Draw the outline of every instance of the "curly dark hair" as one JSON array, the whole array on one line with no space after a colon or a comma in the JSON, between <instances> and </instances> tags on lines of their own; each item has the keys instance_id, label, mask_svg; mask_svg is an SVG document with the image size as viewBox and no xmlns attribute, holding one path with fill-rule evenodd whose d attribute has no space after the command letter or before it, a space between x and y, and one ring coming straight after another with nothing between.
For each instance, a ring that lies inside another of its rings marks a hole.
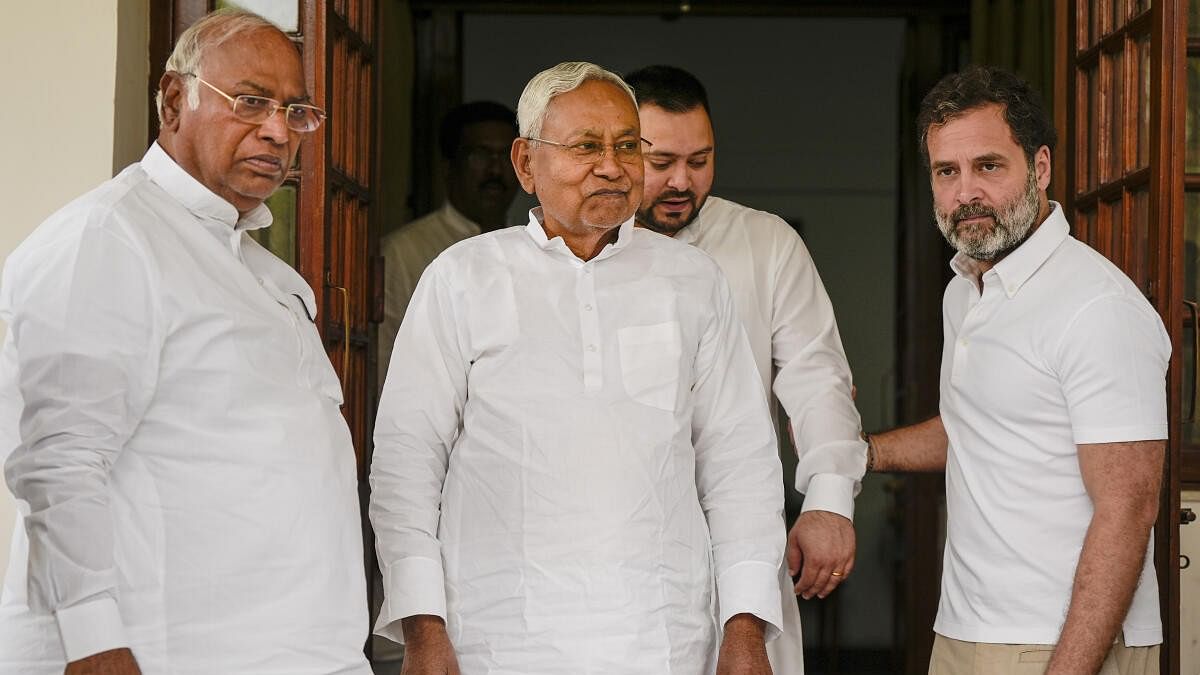
<instances>
[{"instance_id":1,"label":"curly dark hair","mask_svg":"<svg viewBox=\"0 0 1200 675\"><path fill-rule=\"evenodd\" d=\"M1023 149L1027 162L1031 162L1038 149L1044 145L1053 151L1057 138L1056 131L1039 94L1023 79L1008 71L991 66L969 65L960 72L947 75L934 86L922 101L917 120L920 150L925 166L929 166L927 136L931 127L942 125L967 112L989 104L999 104L1003 109L1003 114L1015 140Z\"/></svg>"}]
</instances>

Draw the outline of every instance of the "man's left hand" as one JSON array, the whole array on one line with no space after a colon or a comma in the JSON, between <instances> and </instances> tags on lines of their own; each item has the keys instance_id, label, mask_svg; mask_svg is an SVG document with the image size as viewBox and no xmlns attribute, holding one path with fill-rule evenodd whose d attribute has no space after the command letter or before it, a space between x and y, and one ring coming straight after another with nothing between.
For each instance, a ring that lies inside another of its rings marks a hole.
<instances>
[{"instance_id":1,"label":"man's left hand","mask_svg":"<svg viewBox=\"0 0 1200 675\"><path fill-rule=\"evenodd\" d=\"M765 637L762 621L751 614L737 614L726 622L717 664L716 675L773 675L765 646Z\"/></svg>"},{"instance_id":2,"label":"man's left hand","mask_svg":"<svg viewBox=\"0 0 1200 675\"><path fill-rule=\"evenodd\" d=\"M855 534L852 522L843 516L827 511L813 510L800 514L788 535L787 556L789 576L801 575L795 586L795 592L807 600L815 596L824 598L849 576L853 568L856 548Z\"/></svg>"}]
</instances>

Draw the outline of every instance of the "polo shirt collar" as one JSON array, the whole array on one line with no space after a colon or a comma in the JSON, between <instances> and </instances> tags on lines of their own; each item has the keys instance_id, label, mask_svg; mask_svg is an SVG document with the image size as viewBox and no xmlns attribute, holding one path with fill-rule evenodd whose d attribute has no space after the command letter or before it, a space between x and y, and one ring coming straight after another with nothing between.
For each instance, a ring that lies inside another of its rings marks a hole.
<instances>
[{"instance_id":1,"label":"polo shirt collar","mask_svg":"<svg viewBox=\"0 0 1200 675\"><path fill-rule=\"evenodd\" d=\"M1053 253L1069 236L1069 227L1060 204L1050 201L1051 212L1043 222L1026 241L995 265L985 276L992 273L999 278L1001 286L1008 297L1012 298ZM961 252L952 257L951 266L956 274L974 283L978 276L976 262Z\"/></svg>"},{"instance_id":2,"label":"polo shirt collar","mask_svg":"<svg viewBox=\"0 0 1200 675\"><path fill-rule=\"evenodd\" d=\"M529 221L525 228L527 234L539 248L545 251L562 251L581 263L596 261L613 255L618 251L628 246L632 238L634 223L634 217L630 217L618 227L618 233L616 241L606 245L598 255L590 261L582 261L571 251L561 236L556 236L552 239L548 238L543 225L542 207L538 206L529 211Z\"/></svg>"},{"instance_id":3,"label":"polo shirt collar","mask_svg":"<svg viewBox=\"0 0 1200 675\"><path fill-rule=\"evenodd\" d=\"M192 213L202 220L222 223L236 231L254 230L270 226L273 216L265 204L261 204L242 217L234 206L211 191L186 171L155 142L150 147L142 159L140 164L151 180Z\"/></svg>"}]
</instances>

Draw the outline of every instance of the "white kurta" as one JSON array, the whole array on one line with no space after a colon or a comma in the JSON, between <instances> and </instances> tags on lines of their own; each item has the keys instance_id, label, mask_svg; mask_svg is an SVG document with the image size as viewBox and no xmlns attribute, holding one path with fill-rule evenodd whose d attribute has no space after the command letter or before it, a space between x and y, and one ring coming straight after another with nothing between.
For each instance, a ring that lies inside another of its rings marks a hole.
<instances>
[{"instance_id":1,"label":"white kurta","mask_svg":"<svg viewBox=\"0 0 1200 675\"><path fill-rule=\"evenodd\" d=\"M791 421L800 457L795 478L796 489L806 495L802 511L826 510L851 518L865 468L865 445L860 439L861 420L851 397L851 375L837 328L833 308L809 252L796 232L780 217L710 195L697 218L674 237L702 249L716 260L729 281L767 396L773 390ZM781 637L768 646L775 673L797 675L803 672L803 644L794 584L784 573L780 581L785 626Z\"/></svg>"},{"instance_id":2,"label":"white kurta","mask_svg":"<svg viewBox=\"0 0 1200 675\"><path fill-rule=\"evenodd\" d=\"M529 225L481 235L449 248L425 272L399 332L376 426L371 509L387 597L375 630L401 640L399 619L418 613L444 616L464 673L696 675L713 671L720 626L733 614L749 612L767 621L772 638L781 622L777 577L784 546L780 465L766 403L727 285L712 259L692 248L625 222L616 241L586 263L572 254L560 237L548 241L534 210Z\"/></svg>"},{"instance_id":3,"label":"white kurta","mask_svg":"<svg viewBox=\"0 0 1200 675\"><path fill-rule=\"evenodd\" d=\"M480 234L482 228L459 212L447 201L442 207L391 232L380 240L380 254L384 259L384 283L385 287L383 320L380 325L378 346L379 382L383 382L395 337L417 284L425 268L443 251L459 241Z\"/></svg>"},{"instance_id":4,"label":"white kurta","mask_svg":"<svg viewBox=\"0 0 1200 675\"><path fill-rule=\"evenodd\" d=\"M0 360L1 422L19 421L19 443L6 463L7 482L31 514L23 521L29 537L28 594L7 594L0 609L0 673L62 673L64 661L128 645L146 674L370 674L361 650L368 631L353 448L340 408L341 390L313 323L314 296L302 277L251 239L246 230L270 224L270 213L262 206L239 220L235 208L206 189L154 144L141 161L50 217L7 259L0 289L0 316L10 327Z\"/></svg>"}]
</instances>

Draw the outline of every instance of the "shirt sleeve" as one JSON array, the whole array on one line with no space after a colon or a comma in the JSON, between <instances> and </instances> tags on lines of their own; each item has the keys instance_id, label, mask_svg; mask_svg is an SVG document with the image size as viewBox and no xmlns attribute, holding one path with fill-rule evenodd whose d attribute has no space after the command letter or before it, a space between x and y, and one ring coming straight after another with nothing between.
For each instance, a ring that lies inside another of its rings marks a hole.
<instances>
[{"instance_id":1,"label":"shirt sleeve","mask_svg":"<svg viewBox=\"0 0 1200 675\"><path fill-rule=\"evenodd\" d=\"M859 492L866 463L866 446L860 438L861 420L851 396L851 374L840 338L832 306L809 252L798 236L791 236L788 242L782 242L776 259L772 325L772 356L777 372L772 388L790 419L799 459L795 477L795 489L806 495L802 511L823 510L853 518L853 501Z\"/></svg>"},{"instance_id":2,"label":"shirt sleeve","mask_svg":"<svg viewBox=\"0 0 1200 675\"><path fill-rule=\"evenodd\" d=\"M723 276L715 286L712 304L716 311L702 338L697 354L693 398L692 438L696 456L696 477L700 503L708 523L713 549L721 625L738 613L751 613L768 624L768 640L778 636L783 624L778 575L783 559L784 541L782 473L772 422L749 344L733 306L732 295Z\"/></svg>"},{"instance_id":3,"label":"shirt sleeve","mask_svg":"<svg viewBox=\"0 0 1200 675\"><path fill-rule=\"evenodd\" d=\"M395 339L419 277L412 272L412 262L406 259L405 252L407 244L401 230L396 230L383 239L381 247L384 260L384 289L383 318L378 331L378 361L380 365L379 382L384 382Z\"/></svg>"},{"instance_id":4,"label":"shirt sleeve","mask_svg":"<svg viewBox=\"0 0 1200 675\"><path fill-rule=\"evenodd\" d=\"M442 489L453 444L459 432L466 395L467 364L463 358L448 283L436 261L422 277L399 329L380 403L374 436L375 445L370 476L371 487L370 518L374 529L385 594L384 603L374 629L377 634L403 643L399 620L412 615L427 614L446 618L446 602L441 547L437 538Z\"/></svg>"},{"instance_id":5,"label":"shirt sleeve","mask_svg":"<svg viewBox=\"0 0 1200 675\"><path fill-rule=\"evenodd\" d=\"M1107 443L1166 439L1168 431L1166 400L1166 372L1170 355L1170 342L1159 316L1141 298L1113 295L1099 298L1082 309L1071 322L1057 349L1057 368L1070 416L1075 444Z\"/></svg>"},{"instance_id":6,"label":"shirt sleeve","mask_svg":"<svg viewBox=\"0 0 1200 675\"><path fill-rule=\"evenodd\" d=\"M28 598L31 610L55 615L68 662L106 650L128 646L119 610L109 489L110 472L154 395L162 337L156 326L159 308L146 257L106 228L86 226L78 236L62 238L33 252L4 273L4 301L17 367L17 383L23 402L19 444L5 464L7 482L15 497L28 503L30 514L24 519L29 541Z\"/></svg>"}]
</instances>

